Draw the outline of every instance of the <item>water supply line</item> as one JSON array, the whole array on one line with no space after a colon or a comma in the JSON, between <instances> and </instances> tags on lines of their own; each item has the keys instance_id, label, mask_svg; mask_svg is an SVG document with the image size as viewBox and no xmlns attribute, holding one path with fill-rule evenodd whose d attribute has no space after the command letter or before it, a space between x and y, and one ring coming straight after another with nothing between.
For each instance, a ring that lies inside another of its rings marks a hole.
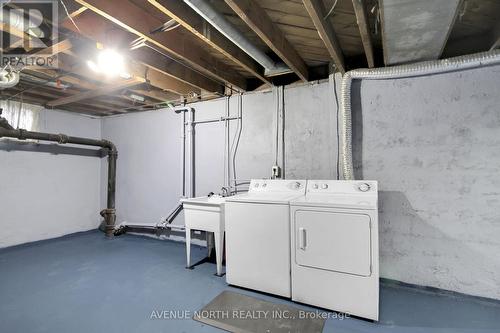
<instances>
[{"instance_id":1,"label":"water supply line","mask_svg":"<svg viewBox=\"0 0 500 333\"><path fill-rule=\"evenodd\" d=\"M265 75L270 76L288 73L292 72L290 68L283 63L275 63L272 59L256 46L242 33L231 23L227 20L223 14L218 11L206 0L184 0L184 2L192 8L209 23L257 62L265 68Z\"/></svg>"},{"instance_id":2,"label":"water supply line","mask_svg":"<svg viewBox=\"0 0 500 333\"><path fill-rule=\"evenodd\" d=\"M340 141L340 151L342 174L343 179L350 180L354 179L352 151L352 121L351 98L351 86L353 80L358 79L379 80L405 78L424 76L434 74L447 73L493 65L500 64L500 49L487 52L483 52L470 55L460 56L447 59L429 61L413 64L371 69L356 69L345 73L342 79L341 88L340 114L341 120L339 123Z\"/></svg>"},{"instance_id":3,"label":"water supply line","mask_svg":"<svg viewBox=\"0 0 500 333\"><path fill-rule=\"evenodd\" d=\"M0 137L13 138L20 140L37 140L55 142L59 144L73 144L100 147L106 149L108 157L108 173L107 196L107 208L103 209L100 214L105 220L105 235L112 238L116 219L115 200L116 178L116 170L117 150L115 145L110 141L70 136L63 134L57 134L29 131L22 129L13 129L6 125L5 124L4 118L0 117Z\"/></svg>"}]
</instances>

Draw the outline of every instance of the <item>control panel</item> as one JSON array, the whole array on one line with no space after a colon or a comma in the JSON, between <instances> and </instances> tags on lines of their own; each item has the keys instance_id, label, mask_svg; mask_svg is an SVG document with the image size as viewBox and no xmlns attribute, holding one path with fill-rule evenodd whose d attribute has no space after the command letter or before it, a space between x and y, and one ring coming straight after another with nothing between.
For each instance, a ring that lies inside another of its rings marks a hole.
<instances>
[{"instance_id":1,"label":"control panel","mask_svg":"<svg viewBox=\"0 0 500 333\"><path fill-rule=\"evenodd\" d=\"M319 193L332 194L336 193L341 194L368 194L377 193L378 189L378 185L377 181L355 180L351 180L347 181L343 180L308 180L306 193Z\"/></svg>"},{"instance_id":2,"label":"control panel","mask_svg":"<svg viewBox=\"0 0 500 333\"><path fill-rule=\"evenodd\" d=\"M262 179L252 179L249 188L249 192L300 192L300 191L304 192L306 187L306 180L284 180Z\"/></svg>"}]
</instances>

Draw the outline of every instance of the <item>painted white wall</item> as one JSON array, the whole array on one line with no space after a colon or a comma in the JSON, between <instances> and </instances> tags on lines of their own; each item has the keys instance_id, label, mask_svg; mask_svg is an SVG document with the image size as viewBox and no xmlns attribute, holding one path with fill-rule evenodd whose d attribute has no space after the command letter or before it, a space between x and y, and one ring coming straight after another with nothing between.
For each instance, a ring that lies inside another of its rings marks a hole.
<instances>
[{"instance_id":1,"label":"painted white wall","mask_svg":"<svg viewBox=\"0 0 500 333\"><path fill-rule=\"evenodd\" d=\"M500 93L500 66L410 79L357 82L353 87L354 151L357 176L367 179L379 180L381 276L415 284L437 287L474 295L500 299L500 189Z\"/></svg>"},{"instance_id":2,"label":"painted white wall","mask_svg":"<svg viewBox=\"0 0 500 333\"><path fill-rule=\"evenodd\" d=\"M100 222L99 212L101 191L100 186L100 158L94 157L19 151L0 151L0 248L60 236L67 234L96 228ZM40 114L40 131L58 133L100 139L101 135L100 120L78 115L50 110L42 110Z\"/></svg>"},{"instance_id":3,"label":"painted white wall","mask_svg":"<svg viewBox=\"0 0 500 333\"><path fill-rule=\"evenodd\" d=\"M102 125L103 137L114 142L119 152L117 167L117 222L156 223L176 206L180 195L181 173L180 165L181 133L181 116L168 109L104 118ZM286 128L286 145L293 155L306 152L308 158L302 159L293 157L286 159L292 175L303 177L309 173L318 178L330 178L336 175L336 141L334 129L336 125L336 110L329 82L323 82L285 88L285 104L293 125ZM243 181L253 178L269 178L274 161L276 116L276 95L271 91L244 94L242 98L243 128L236 156L236 178ZM197 124L195 130L195 143L196 195L202 196L212 192L219 193L224 183L224 122ZM226 97L215 100L190 104L195 110L195 121L220 118L226 114ZM237 95L230 98L230 116L237 116ZM234 138L237 122L230 121L231 143ZM183 223L182 216L175 223Z\"/></svg>"}]
</instances>

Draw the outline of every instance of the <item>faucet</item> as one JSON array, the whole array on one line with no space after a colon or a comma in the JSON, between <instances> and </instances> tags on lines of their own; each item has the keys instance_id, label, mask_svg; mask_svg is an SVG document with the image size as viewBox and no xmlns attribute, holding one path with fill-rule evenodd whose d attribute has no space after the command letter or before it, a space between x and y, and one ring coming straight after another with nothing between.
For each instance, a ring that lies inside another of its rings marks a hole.
<instances>
[{"instance_id":1,"label":"faucet","mask_svg":"<svg viewBox=\"0 0 500 333\"><path fill-rule=\"evenodd\" d=\"M223 186L222 188L221 186L222 196L222 197L226 197L229 196L230 192L230 189L227 187Z\"/></svg>"}]
</instances>

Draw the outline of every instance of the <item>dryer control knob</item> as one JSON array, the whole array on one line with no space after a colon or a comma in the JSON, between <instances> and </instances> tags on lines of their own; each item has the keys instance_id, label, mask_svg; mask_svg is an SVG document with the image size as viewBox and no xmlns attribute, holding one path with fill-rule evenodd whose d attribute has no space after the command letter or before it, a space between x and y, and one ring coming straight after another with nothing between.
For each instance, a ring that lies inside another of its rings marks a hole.
<instances>
[{"instance_id":1,"label":"dryer control knob","mask_svg":"<svg viewBox=\"0 0 500 333\"><path fill-rule=\"evenodd\" d=\"M293 186L295 189L299 189L301 187L301 183L299 182L295 182Z\"/></svg>"},{"instance_id":2,"label":"dryer control knob","mask_svg":"<svg viewBox=\"0 0 500 333\"><path fill-rule=\"evenodd\" d=\"M326 184L322 184L321 188L324 189L328 189L328 184L324 183Z\"/></svg>"},{"instance_id":3,"label":"dryer control knob","mask_svg":"<svg viewBox=\"0 0 500 333\"><path fill-rule=\"evenodd\" d=\"M358 187L359 191L364 192L366 192L370 190L371 188L371 186L367 183L361 183Z\"/></svg>"},{"instance_id":4,"label":"dryer control knob","mask_svg":"<svg viewBox=\"0 0 500 333\"><path fill-rule=\"evenodd\" d=\"M255 183L254 187L257 188L259 187L259 183Z\"/></svg>"},{"instance_id":5,"label":"dryer control knob","mask_svg":"<svg viewBox=\"0 0 500 333\"><path fill-rule=\"evenodd\" d=\"M314 184L313 187L313 189L318 189L319 188L318 184Z\"/></svg>"},{"instance_id":6,"label":"dryer control knob","mask_svg":"<svg viewBox=\"0 0 500 333\"><path fill-rule=\"evenodd\" d=\"M266 187L267 185L267 183L263 183L262 186L262 187Z\"/></svg>"}]
</instances>

